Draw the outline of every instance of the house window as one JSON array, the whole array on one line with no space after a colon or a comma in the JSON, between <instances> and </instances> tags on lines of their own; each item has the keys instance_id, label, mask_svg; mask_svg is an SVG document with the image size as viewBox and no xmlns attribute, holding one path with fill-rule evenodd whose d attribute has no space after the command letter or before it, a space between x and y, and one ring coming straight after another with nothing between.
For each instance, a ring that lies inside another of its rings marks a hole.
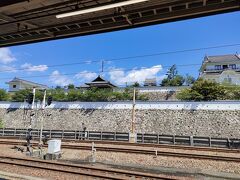
<instances>
[{"instance_id":1,"label":"house window","mask_svg":"<svg viewBox=\"0 0 240 180\"><path fill-rule=\"evenodd\" d=\"M223 65L223 69L228 69L228 65Z\"/></svg>"},{"instance_id":2,"label":"house window","mask_svg":"<svg viewBox=\"0 0 240 180\"><path fill-rule=\"evenodd\" d=\"M231 69L236 69L236 64L230 64L229 67Z\"/></svg>"},{"instance_id":3,"label":"house window","mask_svg":"<svg viewBox=\"0 0 240 180\"><path fill-rule=\"evenodd\" d=\"M224 82L228 83L232 83L232 78L227 77L229 78L224 78Z\"/></svg>"},{"instance_id":4,"label":"house window","mask_svg":"<svg viewBox=\"0 0 240 180\"><path fill-rule=\"evenodd\" d=\"M222 69L221 65L215 65L215 70L221 70Z\"/></svg>"},{"instance_id":5,"label":"house window","mask_svg":"<svg viewBox=\"0 0 240 180\"><path fill-rule=\"evenodd\" d=\"M16 88L16 85L13 85L13 88Z\"/></svg>"}]
</instances>

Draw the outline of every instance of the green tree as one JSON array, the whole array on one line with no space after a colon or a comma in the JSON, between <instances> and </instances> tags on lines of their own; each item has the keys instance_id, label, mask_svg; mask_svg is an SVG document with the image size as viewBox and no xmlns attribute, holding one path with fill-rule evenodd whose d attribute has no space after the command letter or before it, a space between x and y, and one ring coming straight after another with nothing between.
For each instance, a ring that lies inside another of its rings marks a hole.
<instances>
[{"instance_id":1,"label":"green tree","mask_svg":"<svg viewBox=\"0 0 240 180\"><path fill-rule=\"evenodd\" d=\"M174 65L176 64L172 65L170 69L168 70L167 75L167 79L171 79L169 80L173 79L174 79L174 78L178 73L176 65Z\"/></svg>"},{"instance_id":2,"label":"green tree","mask_svg":"<svg viewBox=\"0 0 240 180\"><path fill-rule=\"evenodd\" d=\"M69 101L77 101L81 100L81 92L74 89L70 89L67 95L66 100Z\"/></svg>"},{"instance_id":3,"label":"green tree","mask_svg":"<svg viewBox=\"0 0 240 180\"><path fill-rule=\"evenodd\" d=\"M178 72L175 63L168 71L166 75L168 76L162 80L161 85L162 86L182 86L185 81L185 78L183 76L179 75L178 76Z\"/></svg>"},{"instance_id":4,"label":"green tree","mask_svg":"<svg viewBox=\"0 0 240 180\"><path fill-rule=\"evenodd\" d=\"M59 102L63 101L67 101L66 95L67 96L63 89L53 89L47 92L48 96L51 95L53 99L53 101L61 101Z\"/></svg>"},{"instance_id":5,"label":"green tree","mask_svg":"<svg viewBox=\"0 0 240 180\"><path fill-rule=\"evenodd\" d=\"M240 100L240 86L236 85L223 85L224 88L226 93L225 99L230 100Z\"/></svg>"},{"instance_id":6,"label":"green tree","mask_svg":"<svg viewBox=\"0 0 240 180\"><path fill-rule=\"evenodd\" d=\"M161 83L161 86L169 86L170 82L170 79L166 78L164 78Z\"/></svg>"},{"instance_id":7,"label":"green tree","mask_svg":"<svg viewBox=\"0 0 240 180\"><path fill-rule=\"evenodd\" d=\"M177 75L172 79L166 78L162 80L161 85L162 86L182 86L185 80L183 76L179 75Z\"/></svg>"},{"instance_id":8,"label":"green tree","mask_svg":"<svg viewBox=\"0 0 240 180\"><path fill-rule=\"evenodd\" d=\"M140 87L140 84L137 82L136 82L129 87Z\"/></svg>"},{"instance_id":9,"label":"green tree","mask_svg":"<svg viewBox=\"0 0 240 180\"><path fill-rule=\"evenodd\" d=\"M23 102L26 98L27 100L28 95L32 92L30 89L23 89L25 90L20 90L16 92L13 94L11 99L13 100L11 101L19 102Z\"/></svg>"},{"instance_id":10,"label":"green tree","mask_svg":"<svg viewBox=\"0 0 240 180\"><path fill-rule=\"evenodd\" d=\"M69 84L68 87L68 89L75 89L75 88L74 84Z\"/></svg>"},{"instance_id":11,"label":"green tree","mask_svg":"<svg viewBox=\"0 0 240 180\"><path fill-rule=\"evenodd\" d=\"M63 88L60 86L56 86L55 88L56 90L61 89Z\"/></svg>"},{"instance_id":12,"label":"green tree","mask_svg":"<svg viewBox=\"0 0 240 180\"><path fill-rule=\"evenodd\" d=\"M101 101L105 102L110 101L119 101L128 100L128 101L133 99L133 88L128 87L130 88L125 88L127 89L122 92L115 92L110 89L106 88L106 89L93 88L85 91L81 91L77 89L71 89L67 92L64 91L64 89L52 89L47 91L47 97L51 95L54 102L55 101L63 102L68 101L72 102L75 101L81 101L92 102ZM23 102L28 96L32 91L33 90L23 90L16 92L12 97L12 101L21 102ZM36 90L36 94L35 99L38 100L42 101L43 97L43 92L38 90ZM146 96L144 95L139 95L137 91L136 94L136 99L139 100L147 100Z\"/></svg>"},{"instance_id":13,"label":"green tree","mask_svg":"<svg viewBox=\"0 0 240 180\"><path fill-rule=\"evenodd\" d=\"M233 91L233 99L236 100L240 100L240 90L237 90Z\"/></svg>"},{"instance_id":14,"label":"green tree","mask_svg":"<svg viewBox=\"0 0 240 180\"><path fill-rule=\"evenodd\" d=\"M182 92L179 92L176 96L177 99L189 101L202 101L203 99L203 95L202 95L196 91L191 91L193 90L186 88L188 89L184 89L180 91Z\"/></svg>"},{"instance_id":15,"label":"green tree","mask_svg":"<svg viewBox=\"0 0 240 180\"><path fill-rule=\"evenodd\" d=\"M177 98L181 100L185 100L202 101L207 101L218 100L222 100L225 98L226 94L224 87L219 84L211 81L200 79L196 81L191 88L182 90L182 91L177 94Z\"/></svg>"},{"instance_id":16,"label":"green tree","mask_svg":"<svg viewBox=\"0 0 240 180\"><path fill-rule=\"evenodd\" d=\"M20 90L16 92L12 95L11 100L17 102L24 102L25 98L26 100L27 98L30 93L32 93L32 90L30 89L23 89L25 90ZM42 101L43 99L43 92L39 90L36 90L35 93L35 101Z\"/></svg>"},{"instance_id":17,"label":"green tree","mask_svg":"<svg viewBox=\"0 0 240 180\"><path fill-rule=\"evenodd\" d=\"M172 79L170 81L170 86L182 86L185 80L183 76L179 75L177 75Z\"/></svg>"},{"instance_id":18,"label":"green tree","mask_svg":"<svg viewBox=\"0 0 240 180\"><path fill-rule=\"evenodd\" d=\"M0 128L4 128L4 123L2 119L0 119Z\"/></svg>"},{"instance_id":19,"label":"green tree","mask_svg":"<svg viewBox=\"0 0 240 180\"><path fill-rule=\"evenodd\" d=\"M186 74L185 81L186 85L190 85L194 83L195 82L195 78L192 76L188 74Z\"/></svg>"},{"instance_id":20,"label":"green tree","mask_svg":"<svg viewBox=\"0 0 240 180\"><path fill-rule=\"evenodd\" d=\"M0 101L5 101L9 100L9 96L7 92L3 89L0 89Z\"/></svg>"}]
</instances>

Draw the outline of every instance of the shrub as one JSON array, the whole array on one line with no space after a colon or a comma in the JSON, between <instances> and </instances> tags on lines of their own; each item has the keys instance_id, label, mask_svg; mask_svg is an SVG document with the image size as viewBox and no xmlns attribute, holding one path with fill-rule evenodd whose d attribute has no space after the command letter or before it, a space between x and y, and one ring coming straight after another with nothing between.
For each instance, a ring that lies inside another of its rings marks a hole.
<instances>
[{"instance_id":1,"label":"shrub","mask_svg":"<svg viewBox=\"0 0 240 180\"><path fill-rule=\"evenodd\" d=\"M201 79L200 79L196 81L191 88L182 90L182 91L177 94L177 98L181 100L185 100L200 101L207 101L218 100L224 100L227 94L225 89L224 88L224 87L217 83Z\"/></svg>"},{"instance_id":2,"label":"shrub","mask_svg":"<svg viewBox=\"0 0 240 180\"><path fill-rule=\"evenodd\" d=\"M0 90L0 101L5 101L9 100L9 95L5 90L1 89Z\"/></svg>"},{"instance_id":3,"label":"shrub","mask_svg":"<svg viewBox=\"0 0 240 180\"><path fill-rule=\"evenodd\" d=\"M0 119L0 128L4 128L4 124L2 119Z\"/></svg>"},{"instance_id":4,"label":"shrub","mask_svg":"<svg viewBox=\"0 0 240 180\"><path fill-rule=\"evenodd\" d=\"M33 92L32 91L31 89L26 89L24 90L20 90L16 92L11 96L11 100L15 102L24 102L25 99L27 99L28 95ZM43 99L43 92L38 90L36 90L35 96L35 100L38 101L42 101Z\"/></svg>"}]
</instances>

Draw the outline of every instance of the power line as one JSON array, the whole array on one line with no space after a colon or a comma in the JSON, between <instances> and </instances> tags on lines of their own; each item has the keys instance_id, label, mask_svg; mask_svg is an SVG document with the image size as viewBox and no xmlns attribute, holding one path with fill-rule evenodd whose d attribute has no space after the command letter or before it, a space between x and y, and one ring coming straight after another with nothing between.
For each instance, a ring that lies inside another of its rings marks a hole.
<instances>
[{"instance_id":1,"label":"power line","mask_svg":"<svg viewBox=\"0 0 240 180\"><path fill-rule=\"evenodd\" d=\"M197 51L213 49L223 48L227 47L240 46L240 43L236 43L238 44L229 44L225 45L213 46L198 48L188 49L172 51L156 53L154 54L141 55L137 56L132 56L120 58L111 59L105 60L108 61L117 61L129 59L142 58L156 56L172 54L174 54L188 52Z\"/></svg>"},{"instance_id":2,"label":"power line","mask_svg":"<svg viewBox=\"0 0 240 180\"><path fill-rule=\"evenodd\" d=\"M173 66L171 65L168 66L154 67L155 66L151 67L146 67L126 69L122 68L115 69L102 71L98 71L84 72L65 73L64 73L60 75L68 76L80 74L87 74L94 73L98 73L98 74L102 72L104 73L106 72L110 72L127 71L133 71L149 69L154 69L169 68ZM43 75L27 76L22 76L18 78L27 78L25 79L34 78L49 77L53 76L54 78L54 75L50 74L46 74L48 75ZM181 64L180 65L176 65L177 67L181 67L198 66L202 64ZM10 78L0 78L0 80L6 80L11 78L13 77L8 77Z\"/></svg>"},{"instance_id":3,"label":"power line","mask_svg":"<svg viewBox=\"0 0 240 180\"><path fill-rule=\"evenodd\" d=\"M212 49L216 49L229 47L240 46L240 43L235 43L237 44L230 44L214 46L205 47L189 49L178 50L174 51L162 52L150 54L140 55L117 58L114 58L106 59L104 62L119 61L129 60L131 59L142 58L158 56L165 55L182 53L186 52L199 51ZM103 62L103 61L103 60L95 60L91 61L85 61L72 63L56 64L51 65L47 65L48 68L59 67L69 66L85 64L99 63ZM0 70L0 74L2 72L10 72L26 70L31 70L31 68L17 68L19 69L7 70ZM36 64L35 66L37 66Z\"/></svg>"}]
</instances>

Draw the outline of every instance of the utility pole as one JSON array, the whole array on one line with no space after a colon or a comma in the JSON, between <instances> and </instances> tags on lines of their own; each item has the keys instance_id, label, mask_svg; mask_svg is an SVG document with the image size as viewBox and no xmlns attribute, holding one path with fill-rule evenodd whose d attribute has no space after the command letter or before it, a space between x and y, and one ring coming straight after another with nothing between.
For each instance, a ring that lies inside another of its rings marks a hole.
<instances>
[{"instance_id":1,"label":"utility pole","mask_svg":"<svg viewBox=\"0 0 240 180\"><path fill-rule=\"evenodd\" d=\"M32 90L33 96L33 100L31 109L34 109L35 101L35 96L36 90L34 86L33 88L33 92Z\"/></svg>"},{"instance_id":2,"label":"utility pole","mask_svg":"<svg viewBox=\"0 0 240 180\"><path fill-rule=\"evenodd\" d=\"M101 70L102 74L104 70L104 60L102 60L102 65Z\"/></svg>"},{"instance_id":3,"label":"utility pole","mask_svg":"<svg viewBox=\"0 0 240 180\"><path fill-rule=\"evenodd\" d=\"M31 130L32 132L32 124L35 113L34 112L35 98L35 94L36 90L34 86L33 88L32 95L28 97L30 98L28 99L32 100L28 102L31 103L31 109L32 111L30 115L30 124L26 135L27 145L27 152L30 156L32 154L31 145L32 135Z\"/></svg>"},{"instance_id":4,"label":"utility pole","mask_svg":"<svg viewBox=\"0 0 240 180\"><path fill-rule=\"evenodd\" d=\"M42 111L41 126L40 132L39 143L40 145L44 144L42 142L42 138L43 126L44 116L44 112L43 112L45 108L46 102L46 89L44 89L44 95L42 103L41 111Z\"/></svg>"},{"instance_id":5,"label":"utility pole","mask_svg":"<svg viewBox=\"0 0 240 180\"><path fill-rule=\"evenodd\" d=\"M137 135L135 131L135 113L136 97L136 90L134 86L133 91L133 102L132 111L131 130L129 136L129 141L133 143L136 143L137 141Z\"/></svg>"},{"instance_id":6,"label":"utility pole","mask_svg":"<svg viewBox=\"0 0 240 180\"><path fill-rule=\"evenodd\" d=\"M104 69L104 60L102 60L101 63L101 70L100 75L103 75Z\"/></svg>"},{"instance_id":7,"label":"utility pole","mask_svg":"<svg viewBox=\"0 0 240 180\"><path fill-rule=\"evenodd\" d=\"M32 128L32 124L34 117L35 113L34 110L35 100L35 96L36 90L34 86L32 92L32 97L30 99L31 102L28 103L31 103L31 110L30 119L30 123L29 128L31 129Z\"/></svg>"},{"instance_id":8,"label":"utility pole","mask_svg":"<svg viewBox=\"0 0 240 180\"><path fill-rule=\"evenodd\" d=\"M132 115L131 129L131 133L135 133L135 104L136 106L135 99L136 94L135 96L136 93L135 86L133 89L133 100Z\"/></svg>"}]
</instances>

